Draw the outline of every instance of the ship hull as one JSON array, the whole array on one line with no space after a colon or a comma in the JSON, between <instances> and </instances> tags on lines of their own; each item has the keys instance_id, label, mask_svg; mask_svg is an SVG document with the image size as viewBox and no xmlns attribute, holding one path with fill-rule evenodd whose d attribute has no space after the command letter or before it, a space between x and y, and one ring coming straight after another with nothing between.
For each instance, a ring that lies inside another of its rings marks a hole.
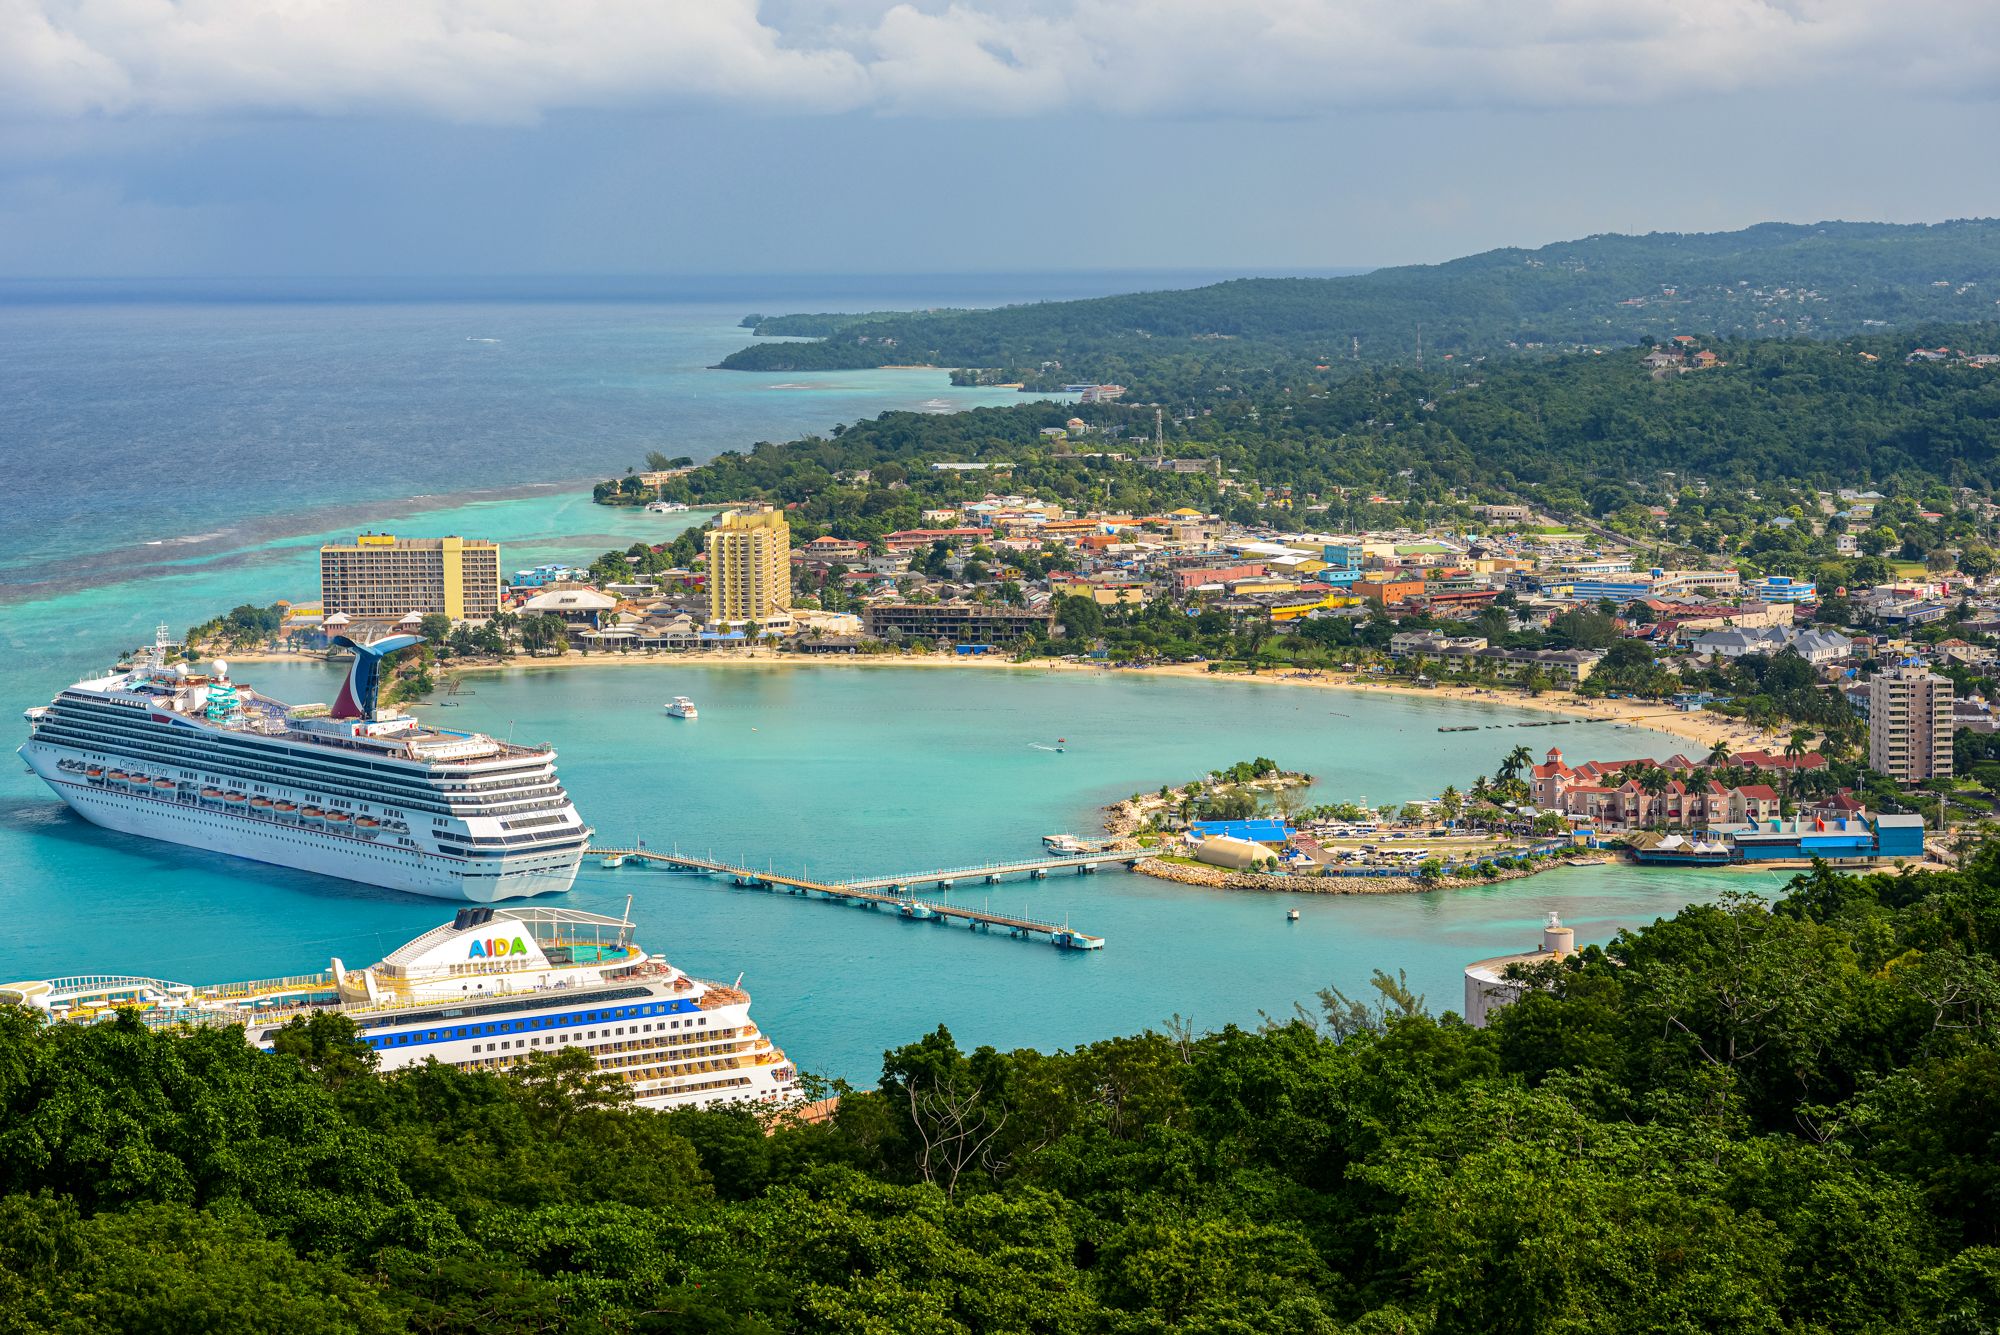
<instances>
[{"instance_id":1,"label":"ship hull","mask_svg":"<svg viewBox=\"0 0 2000 1335\"><path fill-rule=\"evenodd\" d=\"M31 767L69 808L91 823L111 830L330 877L445 900L492 903L570 890L583 852L501 859L458 859L352 835L281 824L232 811L200 807L70 778L33 753L33 746L22 748Z\"/></svg>"}]
</instances>

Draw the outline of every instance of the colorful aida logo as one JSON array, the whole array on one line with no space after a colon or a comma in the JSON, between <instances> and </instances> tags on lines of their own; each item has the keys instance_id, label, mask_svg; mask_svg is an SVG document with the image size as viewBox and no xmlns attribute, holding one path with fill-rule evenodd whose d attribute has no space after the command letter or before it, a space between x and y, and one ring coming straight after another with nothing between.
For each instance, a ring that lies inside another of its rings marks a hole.
<instances>
[{"instance_id":1,"label":"colorful aida logo","mask_svg":"<svg viewBox=\"0 0 2000 1335\"><path fill-rule=\"evenodd\" d=\"M510 941L504 938L498 938L481 941L476 939L471 942L468 959L496 958L517 955L524 956L529 953L529 947L522 938L517 937Z\"/></svg>"}]
</instances>

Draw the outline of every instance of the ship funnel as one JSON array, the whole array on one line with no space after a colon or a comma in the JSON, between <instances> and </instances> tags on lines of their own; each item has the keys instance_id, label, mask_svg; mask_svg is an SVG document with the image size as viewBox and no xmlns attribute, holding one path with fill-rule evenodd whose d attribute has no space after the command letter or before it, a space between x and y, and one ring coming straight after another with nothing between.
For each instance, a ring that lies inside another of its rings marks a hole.
<instances>
[{"instance_id":1,"label":"ship funnel","mask_svg":"<svg viewBox=\"0 0 2000 1335\"><path fill-rule=\"evenodd\" d=\"M376 710L382 660L389 654L423 641L423 636L405 634L392 636L364 645L346 636L335 636L330 643L352 650L355 657L347 678L329 713L333 719L373 719Z\"/></svg>"}]
</instances>

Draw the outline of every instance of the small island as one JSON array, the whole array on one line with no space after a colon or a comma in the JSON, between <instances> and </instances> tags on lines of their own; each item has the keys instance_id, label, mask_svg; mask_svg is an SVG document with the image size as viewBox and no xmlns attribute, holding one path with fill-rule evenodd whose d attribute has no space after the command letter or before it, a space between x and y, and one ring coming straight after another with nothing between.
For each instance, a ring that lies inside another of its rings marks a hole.
<instances>
[{"instance_id":1,"label":"small island","mask_svg":"<svg viewBox=\"0 0 2000 1335\"><path fill-rule=\"evenodd\" d=\"M1105 808L1105 834L1131 847L1153 852L1134 869L1159 878L1210 888L1344 894L1416 892L1485 884L1586 857L1559 816L1524 816L1509 800L1524 793L1518 777L1491 783L1482 777L1470 797L1449 786L1437 799L1374 809L1352 802L1305 805L1302 794L1316 781L1310 774L1282 769L1271 759L1257 756L1177 786L1141 793Z\"/></svg>"}]
</instances>

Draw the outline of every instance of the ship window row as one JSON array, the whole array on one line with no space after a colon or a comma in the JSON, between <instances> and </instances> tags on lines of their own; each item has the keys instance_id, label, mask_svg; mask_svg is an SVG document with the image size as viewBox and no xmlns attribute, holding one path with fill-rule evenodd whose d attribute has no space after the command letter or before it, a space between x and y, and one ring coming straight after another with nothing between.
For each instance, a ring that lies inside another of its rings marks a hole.
<instances>
[{"instance_id":1,"label":"ship window row","mask_svg":"<svg viewBox=\"0 0 2000 1335\"><path fill-rule=\"evenodd\" d=\"M602 1006L592 1009L484 1023L458 1024L369 1037L369 1045L377 1049L456 1040L467 1037L534 1031L636 1017L691 1013L697 1008L693 999L677 999L624 1006ZM547 998L469 1005L399 1017L393 1023L424 1025L547 1007ZM644 987L606 993L603 999L649 995ZM686 1021L691 1026L706 1024L706 1017L697 1016Z\"/></svg>"},{"instance_id":2,"label":"ship window row","mask_svg":"<svg viewBox=\"0 0 2000 1335\"><path fill-rule=\"evenodd\" d=\"M170 765L224 769L239 777L252 774L290 787L315 787L349 796L352 800L399 804L415 810L469 816L504 816L524 812L561 810L572 805L561 785L550 785L547 790L524 790L522 800L505 802L486 799L449 805L438 802L439 789L424 784L406 791L400 784L384 792L364 786L375 777L324 771L302 756L296 766L285 769L268 760L268 752L216 755L198 739L170 739L176 746L167 750L159 733L136 730L105 730L116 735L76 732L58 725L45 725L36 732L37 739L84 748L105 748Z\"/></svg>"},{"instance_id":3,"label":"ship window row","mask_svg":"<svg viewBox=\"0 0 2000 1335\"><path fill-rule=\"evenodd\" d=\"M550 1003L546 996L528 999L478 1001L401 1015L384 1022L399 1025L425 1025L442 1021L459 1022L478 1017L516 1013L547 1008ZM650 990L642 985L596 991L592 999L603 1008L603 1003L650 996ZM663 1007L666 1013L692 1012L696 1007L692 998L651 1003ZM604 1008L591 1014L608 1013L609 1008Z\"/></svg>"},{"instance_id":4,"label":"ship window row","mask_svg":"<svg viewBox=\"0 0 2000 1335\"><path fill-rule=\"evenodd\" d=\"M440 848L448 838L463 848L498 848L526 846L568 834L571 830L543 830L545 831L495 836L469 836L458 834L440 834Z\"/></svg>"},{"instance_id":5,"label":"ship window row","mask_svg":"<svg viewBox=\"0 0 2000 1335\"><path fill-rule=\"evenodd\" d=\"M677 1061L753 1050L753 1045L745 1041L716 1041L735 1039L741 1031L734 1029L701 1032L693 1028L706 1020L689 1019L687 1032L672 1032L683 1025L678 1021L591 1030L557 1032L473 1044L472 1053L514 1050L574 1043L591 1044L593 1054L646 1053L658 1054L670 1052ZM600 1065L620 1064L607 1056L601 1056ZM628 1029L633 1037L620 1042L613 1039L628 1034Z\"/></svg>"},{"instance_id":6,"label":"ship window row","mask_svg":"<svg viewBox=\"0 0 2000 1335\"><path fill-rule=\"evenodd\" d=\"M411 768L419 762L363 758L377 753L377 747L360 745L357 740L313 732L295 731L285 739L293 744L328 748L354 754L316 755L309 753L297 756L303 764L318 759L342 771L365 769L371 776L395 781L420 783L426 790L432 787L428 774ZM499 768L480 770L477 778L498 780L502 786L540 776L553 777L553 770L545 752ZM56 714L64 716L73 713L95 716L117 728L132 728L138 721L105 707L105 702L67 699L58 700ZM195 740L251 755L268 755L268 746L236 738L228 734L204 732L197 737L181 737L176 740ZM158 726L146 721L140 731L154 735ZM469 781L462 786L469 788L480 786Z\"/></svg>"},{"instance_id":7,"label":"ship window row","mask_svg":"<svg viewBox=\"0 0 2000 1335\"><path fill-rule=\"evenodd\" d=\"M217 755L204 748L191 746L165 747L156 735L132 734L110 737L78 734L61 728L38 730L37 739L66 743L78 749L112 749L132 758L150 760L164 765L227 771L234 778L255 777L293 788L313 788L346 796L353 800L391 804L415 810L452 813L452 809L436 801L398 790L386 792L365 788L353 776L329 775L305 764L291 770L240 755ZM497 814L479 809L466 814Z\"/></svg>"},{"instance_id":8,"label":"ship window row","mask_svg":"<svg viewBox=\"0 0 2000 1335\"><path fill-rule=\"evenodd\" d=\"M686 1082L684 1072L672 1072L663 1067L615 1072L625 1083L637 1085L648 1084L656 1087L638 1089L637 1096L642 1099L706 1093L713 1091L749 1088L753 1082L749 1076L733 1076L694 1082ZM518 1059L513 1057L500 1057L460 1063L462 1069L492 1072L504 1071L515 1065ZM723 1100L711 1097L700 1099L700 1106L705 1107ZM775 1089L761 1097L773 1100L778 1095Z\"/></svg>"},{"instance_id":9,"label":"ship window row","mask_svg":"<svg viewBox=\"0 0 2000 1335\"><path fill-rule=\"evenodd\" d=\"M524 836L506 842L532 854L545 855L580 849L585 846L585 838L581 836L566 838L572 831L564 830ZM198 808L204 816L253 821L262 827L276 831L288 828L288 823L281 817L255 810L237 810ZM143 800L170 807L194 803L184 787L181 792L169 797L157 797L150 794L128 794L134 800ZM438 853L459 858L505 856L505 848L494 853L474 853L469 848L440 841ZM345 839L366 845L367 837L330 831L316 831L318 837ZM403 847L423 852L421 846L409 838L398 836L396 842ZM329 809L342 809L343 803L327 802ZM261 792L263 785L251 785ZM536 840L555 841L536 844ZM285 838L281 833L273 837Z\"/></svg>"},{"instance_id":10,"label":"ship window row","mask_svg":"<svg viewBox=\"0 0 2000 1335\"><path fill-rule=\"evenodd\" d=\"M445 855L463 858L484 858L507 857L509 850L501 849L478 851L440 841L438 850ZM585 839L577 838L561 842L548 843L527 847L524 851L539 855L551 854L582 849L587 845ZM536 836L543 839L548 836Z\"/></svg>"},{"instance_id":11,"label":"ship window row","mask_svg":"<svg viewBox=\"0 0 2000 1335\"><path fill-rule=\"evenodd\" d=\"M99 723L97 719L73 721L78 728L93 725L90 735L102 734L121 739L130 739L133 745L170 744L182 749L226 756L230 763L270 763L271 748L204 731L184 734L164 730L158 725L134 726L132 720L114 717ZM374 781L406 787L412 794L433 795L437 788L409 770L349 761L346 757L317 755L309 751L286 749L283 754L288 765L294 766L296 772L325 773L340 782ZM76 735L58 727L57 732L68 737Z\"/></svg>"}]
</instances>

